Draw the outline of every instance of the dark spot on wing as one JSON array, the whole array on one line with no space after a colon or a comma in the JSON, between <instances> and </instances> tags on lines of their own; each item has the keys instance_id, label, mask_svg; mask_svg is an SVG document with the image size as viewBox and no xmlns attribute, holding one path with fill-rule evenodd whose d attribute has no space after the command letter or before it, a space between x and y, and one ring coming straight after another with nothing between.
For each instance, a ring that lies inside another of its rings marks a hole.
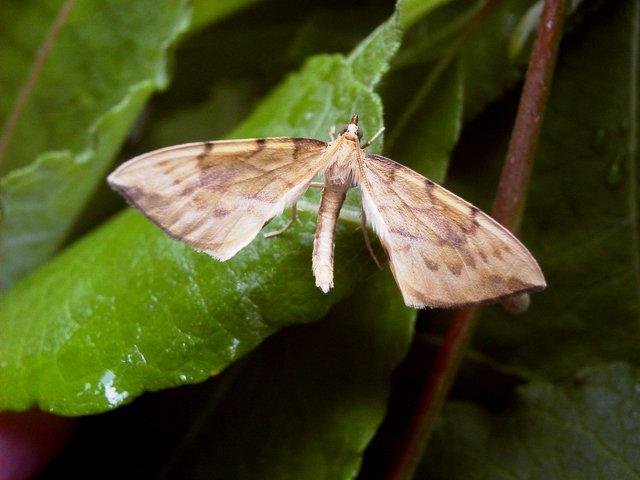
<instances>
[{"instance_id":1,"label":"dark spot on wing","mask_svg":"<svg viewBox=\"0 0 640 480\"><path fill-rule=\"evenodd\" d=\"M318 149L326 146L326 143L319 140L312 139L308 138L292 138L290 139L286 139L286 141L292 141L294 146L293 153L294 160L298 160L299 156L305 151L315 148Z\"/></svg>"},{"instance_id":2,"label":"dark spot on wing","mask_svg":"<svg viewBox=\"0 0 640 480\"><path fill-rule=\"evenodd\" d=\"M446 222L442 222L438 227L438 233L441 240L441 243L452 246L458 250L466 244L466 239L464 235L458 232Z\"/></svg>"},{"instance_id":3,"label":"dark spot on wing","mask_svg":"<svg viewBox=\"0 0 640 480\"><path fill-rule=\"evenodd\" d=\"M220 217L224 217L228 215L231 211L227 209L220 207L216 208L215 208L210 211L211 216L219 218Z\"/></svg>"},{"instance_id":4,"label":"dark spot on wing","mask_svg":"<svg viewBox=\"0 0 640 480\"><path fill-rule=\"evenodd\" d=\"M399 226L398 226L391 228L389 231L402 237L407 238L413 240L421 240L421 238L420 237L413 234L408 230L403 227Z\"/></svg>"},{"instance_id":5,"label":"dark spot on wing","mask_svg":"<svg viewBox=\"0 0 640 480\"><path fill-rule=\"evenodd\" d=\"M462 272L463 267L462 263L447 263L447 267L451 273L457 276L460 276Z\"/></svg>"},{"instance_id":6,"label":"dark spot on wing","mask_svg":"<svg viewBox=\"0 0 640 480\"><path fill-rule=\"evenodd\" d=\"M437 271L439 268L439 264L429 259L423 259L426 266L429 270L433 271Z\"/></svg>"},{"instance_id":7,"label":"dark spot on wing","mask_svg":"<svg viewBox=\"0 0 640 480\"><path fill-rule=\"evenodd\" d=\"M197 160L199 161L204 160L212 150L214 147L214 142L210 141L204 143L203 147L203 151L199 154L198 153ZM201 168L202 168L201 164L197 165Z\"/></svg>"},{"instance_id":8,"label":"dark spot on wing","mask_svg":"<svg viewBox=\"0 0 640 480\"><path fill-rule=\"evenodd\" d=\"M257 153L265 149L266 147L266 143L267 143L266 139L262 138L255 140L256 146L257 148L255 152L252 153Z\"/></svg>"},{"instance_id":9,"label":"dark spot on wing","mask_svg":"<svg viewBox=\"0 0 640 480\"><path fill-rule=\"evenodd\" d=\"M246 195L242 196L243 199L252 201L253 200L257 200L261 202L268 203L275 203L279 200L273 193L267 190L262 190L252 195Z\"/></svg>"},{"instance_id":10,"label":"dark spot on wing","mask_svg":"<svg viewBox=\"0 0 640 480\"><path fill-rule=\"evenodd\" d=\"M476 268L476 262L474 256L465 248L464 248L460 250L460 254L461 254L466 265L474 269Z\"/></svg>"},{"instance_id":11,"label":"dark spot on wing","mask_svg":"<svg viewBox=\"0 0 640 480\"><path fill-rule=\"evenodd\" d=\"M468 217L470 222L468 224L465 220L464 225L461 225L461 229L464 233L468 235L472 235L476 232L480 225L479 224L477 217L479 213L479 209L475 206L471 206Z\"/></svg>"},{"instance_id":12,"label":"dark spot on wing","mask_svg":"<svg viewBox=\"0 0 640 480\"><path fill-rule=\"evenodd\" d=\"M148 192L139 187L126 187L121 189L118 189L123 196L131 203L138 208L142 210L141 205L142 201L146 206L151 207L158 206L164 204L165 199L162 195L152 192Z\"/></svg>"},{"instance_id":13,"label":"dark spot on wing","mask_svg":"<svg viewBox=\"0 0 640 480\"><path fill-rule=\"evenodd\" d=\"M479 209L476 207L472 205L471 207L471 211L470 218L474 226L479 227L479 222L477 218L479 213Z\"/></svg>"}]
</instances>

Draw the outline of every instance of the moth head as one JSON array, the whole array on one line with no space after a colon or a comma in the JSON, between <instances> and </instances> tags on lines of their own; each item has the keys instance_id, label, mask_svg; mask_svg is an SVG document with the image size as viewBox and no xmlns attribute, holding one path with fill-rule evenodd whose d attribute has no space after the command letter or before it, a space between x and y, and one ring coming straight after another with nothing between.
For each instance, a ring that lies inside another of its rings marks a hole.
<instances>
[{"instance_id":1,"label":"moth head","mask_svg":"<svg viewBox=\"0 0 640 480\"><path fill-rule=\"evenodd\" d=\"M351 119L349 124L346 125L341 128L340 133L341 135L345 135L349 140L355 141L356 139L360 140L363 135L362 129L358 125L358 115L354 114Z\"/></svg>"}]
</instances>

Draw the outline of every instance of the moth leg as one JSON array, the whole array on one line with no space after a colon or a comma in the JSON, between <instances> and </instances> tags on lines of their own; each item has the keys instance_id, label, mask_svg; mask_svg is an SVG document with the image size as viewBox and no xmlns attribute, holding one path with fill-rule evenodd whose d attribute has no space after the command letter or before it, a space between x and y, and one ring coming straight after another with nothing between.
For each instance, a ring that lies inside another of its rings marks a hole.
<instances>
[{"instance_id":1,"label":"moth leg","mask_svg":"<svg viewBox=\"0 0 640 480\"><path fill-rule=\"evenodd\" d=\"M364 209L361 214L361 228L363 233L364 239L365 244L370 255L379 269L383 269L382 265L378 259L373 249L368 232L366 221L366 217Z\"/></svg>"},{"instance_id":2,"label":"moth leg","mask_svg":"<svg viewBox=\"0 0 640 480\"><path fill-rule=\"evenodd\" d=\"M334 141L335 139L335 135L336 129L335 125L332 125L329 130L329 134L331 141Z\"/></svg>"},{"instance_id":3,"label":"moth leg","mask_svg":"<svg viewBox=\"0 0 640 480\"><path fill-rule=\"evenodd\" d=\"M384 132L385 128L386 127L381 127L375 135L361 146L362 150L363 149L369 146Z\"/></svg>"},{"instance_id":4,"label":"moth leg","mask_svg":"<svg viewBox=\"0 0 640 480\"><path fill-rule=\"evenodd\" d=\"M310 182L308 186L310 188L324 188L325 186L326 185L322 182Z\"/></svg>"},{"instance_id":5,"label":"moth leg","mask_svg":"<svg viewBox=\"0 0 640 480\"><path fill-rule=\"evenodd\" d=\"M291 218L288 223L281 228L264 234L264 238L269 238L277 236L283 233L292 226L292 224L296 221L297 217L297 203L294 203L291 208Z\"/></svg>"}]
</instances>

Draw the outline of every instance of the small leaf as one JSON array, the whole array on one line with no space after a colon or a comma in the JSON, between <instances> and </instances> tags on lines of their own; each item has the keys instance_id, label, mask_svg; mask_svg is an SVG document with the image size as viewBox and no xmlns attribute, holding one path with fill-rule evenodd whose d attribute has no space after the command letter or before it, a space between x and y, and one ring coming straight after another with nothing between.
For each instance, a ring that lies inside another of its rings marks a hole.
<instances>
[{"instance_id":1,"label":"small leaf","mask_svg":"<svg viewBox=\"0 0 640 480\"><path fill-rule=\"evenodd\" d=\"M548 383L536 382L520 389L517 401L503 412L496 414L489 413L474 405L456 402L447 405L442 419L432 439L421 470L416 478L444 479L451 480L472 478L497 480L518 478L535 479L637 479L640 475L640 435L640 370L620 363L583 370L572 383L561 388Z\"/></svg>"}]
</instances>

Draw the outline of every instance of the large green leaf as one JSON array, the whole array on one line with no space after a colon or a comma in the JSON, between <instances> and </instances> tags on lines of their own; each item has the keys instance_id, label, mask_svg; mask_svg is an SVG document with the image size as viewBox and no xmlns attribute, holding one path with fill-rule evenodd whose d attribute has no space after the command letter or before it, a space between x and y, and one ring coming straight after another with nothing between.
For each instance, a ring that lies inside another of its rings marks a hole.
<instances>
[{"instance_id":1,"label":"large green leaf","mask_svg":"<svg viewBox=\"0 0 640 480\"><path fill-rule=\"evenodd\" d=\"M640 291L638 230L637 123L638 45L637 2L626 1L610 5L601 11L595 24L563 44L537 157L522 236L537 257L549 281L547 290L532 297L532 306L526 314L515 319L495 307L484 312L476 338L476 345L496 358L552 378L561 378L594 361L622 360L640 363L636 339L640 337ZM474 187L478 181L477 175L473 180Z\"/></svg>"},{"instance_id":2,"label":"large green leaf","mask_svg":"<svg viewBox=\"0 0 640 480\"><path fill-rule=\"evenodd\" d=\"M640 371L622 363L584 370L576 376L573 382L562 387L536 382L520 389L517 401L500 413L491 413L470 404L454 402L447 405L443 418L432 439L421 471L416 478L443 479L450 480L474 478L479 480L524 479L534 480L563 479L636 479L640 477L640 414Z\"/></svg>"},{"instance_id":3,"label":"large green leaf","mask_svg":"<svg viewBox=\"0 0 640 480\"><path fill-rule=\"evenodd\" d=\"M0 287L6 287L51 256L65 239L96 188L151 94L168 86L167 63L170 57L168 53L189 24L190 10L184 0L164 0L160 2L125 2L114 0L109 2L79 2L73 6L69 17L53 40L51 50L9 137L8 149L0 160L2 217L0 244L3 267L0 273ZM0 15L3 69L1 73L0 116L6 119L17 101L18 91L27 82L28 72L36 61L36 53L63 2L31 1L18 4L4 3ZM213 9L198 1L194 5L198 27L213 22L249 3L245 0L219 1Z\"/></svg>"},{"instance_id":4,"label":"large green leaf","mask_svg":"<svg viewBox=\"0 0 640 480\"><path fill-rule=\"evenodd\" d=\"M136 212L127 211L19 283L0 300L3 336L0 340L0 380L5 387L0 393L0 404L3 409L24 409L36 402L41 409L68 414L88 413L112 408L132 399L144 391L203 380L258 344L266 336L287 324L313 320L322 317L331 304L351 290L358 275L365 275L370 262L361 244L361 235L350 226L341 227L337 240L338 269L335 292L327 297L314 287L309 266L314 218L309 216L289 235L273 240L260 238L229 262L223 264L170 239Z\"/></svg>"},{"instance_id":5,"label":"large green leaf","mask_svg":"<svg viewBox=\"0 0 640 480\"><path fill-rule=\"evenodd\" d=\"M204 379L225 366L275 330L290 323L311 321L322 317L332 304L349 292L371 265L354 224L340 225L338 236L336 291L331 295L322 295L313 285L309 264L314 223L312 215L306 215L299 226L276 239L259 238L234 259L223 264L170 239L140 215L128 211L70 249L11 290L0 301L2 336L0 340L0 383L11 386L0 392L0 408L23 409L35 403L46 410L70 414L94 412L112 408L137 396L141 392ZM235 132L236 136L295 135L322 137L332 124L354 110L362 114L364 127L373 132L381 125L382 107L371 87L388 66L388 62L398 46L400 33L395 14L349 57L323 55L310 60L300 73L292 75L259 106L253 115ZM360 60L361 56L371 59L365 66Z\"/></svg>"},{"instance_id":6,"label":"large green leaf","mask_svg":"<svg viewBox=\"0 0 640 480\"><path fill-rule=\"evenodd\" d=\"M388 272L367 279L367 288L334 307L326 318L313 324L283 329L221 375L202 384L145 396L132 404L108 413L84 418L79 430L64 454L45 473L45 477L64 477L83 478L92 474L96 464L106 457L111 460L102 466L101 476L116 476L123 471L144 473L144 477L193 478L352 478L357 471L362 453L384 414L391 370L405 353L410 340L415 312L405 308Z\"/></svg>"},{"instance_id":7,"label":"large green leaf","mask_svg":"<svg viewBox=\"0 0 640 480\"><path fill-rule=\"evenodd\" d=\"M9 138L8 148L4 153L0 169L4 176L0 181L2 214L0 253L2 260L0 284L6 286L48 258L62 242L84 204L102 178L133 123L151 94L167 85L167 52L188 25L189 11L184 0L127 2L77 1L59 34L53 38L53 46ZM0 106L1 117L7 117L34 61L35 52L45 36L62 2L32 0L28 2L3 2L0 15L2 51Z\"/></svg>"}]
</instances>

